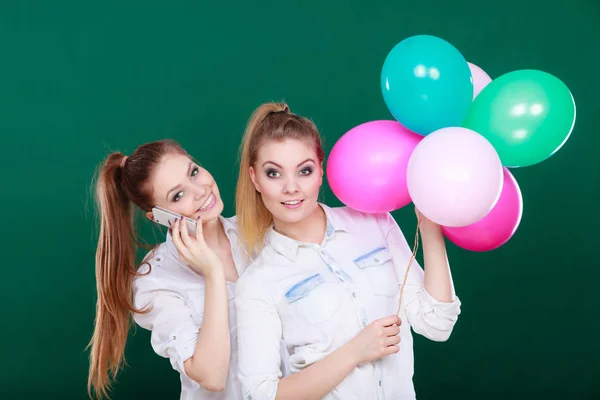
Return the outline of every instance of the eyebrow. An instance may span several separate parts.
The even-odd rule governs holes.
[[[168,192],[166,196],[167,201],[168,200],[172,192],[181,188],[181,184],[178,184],[170,190]],[[187,175],[189,176],[194,165],[193,161],[192,163],[191,161],[188,166]]]
[[[272,161],[267,161],[262,164],[263,168],[266,164],[272,164],[281,169],[285,169],[282,166]],[[301,162],[296,166],[299,167],[304,164],[310,161],[314,163],[314,160],[311,158],[309,158]]]

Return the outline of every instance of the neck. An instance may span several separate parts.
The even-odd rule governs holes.
[[[283,235],[298,241],[308,243],[321,244],[324,238],[326,230],[326,214],[319,204],[314,211],[306,218],[300,221],[289,223],[278,220],[274,221],[274,230]]]
[[[214,249],[219,248],[223,242],[223,240],[227,240],[224,228],[219,218],[217,218],[203,224],[202,228],[205,241],[209,247],[209,248]]]

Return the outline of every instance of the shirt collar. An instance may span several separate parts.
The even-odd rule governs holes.
[[[236,220],[235,216],[231,218],[225,218],[221,215],[218,217],[225,230],[227,237],[231,239],[231,235],[237,233]],[[179,259],[179,255],[176,247],[173,242],[171,234],[168,230],[166,238],[166,245],[170,253],[175,257]]]
[[[267,244],[290,261],[295,261],[299,248],[312,247],[315,245],[314,244],[302,242],[288,237],[277,232],[273,228],[272,224],[266,235]],[[327,242],[329,240],[334,236],[336,232],[347,232],[344,222],[337,218],[336,219],[335,211],[324,204],[318,203],[325,213],[327,222],[325,236],[323,243]]]

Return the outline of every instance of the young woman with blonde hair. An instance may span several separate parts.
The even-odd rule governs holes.
[[[318,130],[309,119],[291,113],[286,103],[268,103],[259,107],[250,119],[244,136],[236,197],[238,222],[242,239],[249,253],[258,255],[237,284],[235,301],[238,321],[239,371],[244,399],[414,399],[412,338],[410,329],[432,340],[443,341],[448,339],[460,312],[460,302],[455,295],[441,228],[421,216],[420,230],[423,242],[424,270],[414,263],[409,271],[399,315],[400,283],[413,254],[391,214],[364,214],[346,207],[332,208],[317,202],[322,183],[324,154]],[[292,375],[286,377],[280,369],[277,345],[282,339],[287,345]]]

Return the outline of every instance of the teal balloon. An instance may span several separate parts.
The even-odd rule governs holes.
[[[481,134],[494,146],[504,166],[513,168],[530,166],[542,162],[554,154],[563,146],[570,136],[574,126],[576,117],[576,107],[574,99],[568,87],[558,78],[546,72],[537,70],[516,70],[505,74],[493,80],[478,94],[465,121],[464,126]]]
[[[388,54],[383,65],[381,75],[381,88],[384,100],[389,110],[396,120],[413,132],[424,135],[445,127],[461,126],[469,112],[473,97],[473,85],[471,73],[467,61],[455,47],[443,39],[428,35],[418,35],[407,38],[396,45]]]

